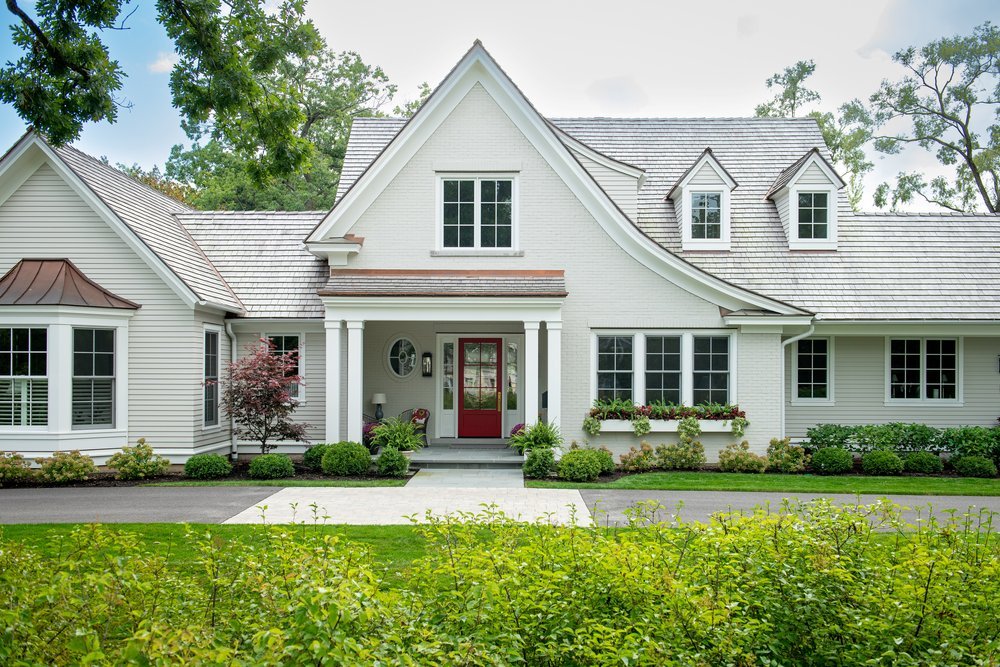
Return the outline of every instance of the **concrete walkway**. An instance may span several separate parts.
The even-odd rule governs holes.
[[[510,469],[426,468],[418,471],[407,484],[406,488],[436,487],[441,488],[524,488],[523,474],[521,469]]]

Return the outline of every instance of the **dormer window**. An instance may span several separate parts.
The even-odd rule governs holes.
[[[439,178],[440,204],[439,247],[444,250],[509,250],[515,247],[515,181],[513,177],[482,176],[456,177],[449,176]]]
[[[789,250],[837,250],[837,193],[845,184],[839,175],[817,149],[813,149],[780,173],[767,194],[767,199],[773,200],[787,237]]]
[[[728,251],[730,247],[730,193],[737,186],[736,182],[715,157],[710,148],[706,149],[696,161],[681,176],[666,196],[674,201],[674,208],[681,234],[683,250],[711,250]]]

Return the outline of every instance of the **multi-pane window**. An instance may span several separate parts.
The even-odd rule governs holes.
[[[518,409],[518,342],[509,341],[507,344],[507,355],[505,360],[507,369],[507,411],[513,411]]]
[[[47,330],[43,328],[0,328],[0,427],[47,426],[48,410],[47,345]]]
[[[302,376],[300,369],[301,360],[300,335],[290,334],[292,335],[268,335],[267,337],[273,345],[272,354],[280,356],[288,353],[294,351],[298,352],[293,365],[288,372],[288,376]],[[292,399],[301,399],[301,386],[297,383],[291,383],[289,387],[289,393]]]
[[[828,193],[822,192],[811,193],[806,192],[798,194],[798,239],[828,239]]]
[[[646,403],[651,404],[657,402],[667,404],[681,404],[681,380],[682,376],[681,359],[681,336],[646,336],[645,368],[646,392]]]
[[[729,336],[695,336],[693,340],[694,349],[693,360],[693,401],[695,405],[712,403],[725,404],[729,403]]]
[[[442,243],[445,248],[511,248],[513,244],[513,180],[493,178],[443,179],[442,214],[443,229]]]
[[[892,339],[889,343],[889,398],[894,399],[912,399],[953,400],[958,398],[958,342],[954,339]]]
[[[633,336],[598,336],[597,382],[597,398],[604,400],[622,399],[630,401],[633,397]]]
[[[73,336],[72,426],[78,428],[101,427],[114,427],[115,372],[115,330],[108,329],[74,328]]]
[[[219,425],[219,333],[215,331],[206,331],[204,337],[204,380],[203,409],[205,427]]]
[[[829,340],[824,338],[811,338],[798,341],[796,365],[797,369],[797,397],[801,399],[826,399],[830,398],[829,385]]]
[[[693,192],[691,198],[691,239],[710,240],[721,239],[722,231],[722,222],[721,215],[722,193]]]

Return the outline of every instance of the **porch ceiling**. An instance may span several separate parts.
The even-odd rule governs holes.
[[[561,298],[567,296],[563,270],[417,270],[395,269],[331,269],[328,283],[317,291],[321,297],[522,297]]]

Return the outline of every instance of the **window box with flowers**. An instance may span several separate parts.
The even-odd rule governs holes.
[[[639,406],[626,401],[615,400],[611,401],[597,401],[584,421],[583,428],[588,434],[633,432],[639,438],[651,432],[677,432],[681,421],[688,417],[698,418],[703,433],[731,433],[736,437],[742,437],[749,423],[744,412],[736,405],[710,405],[687,406],[656,404]]]

